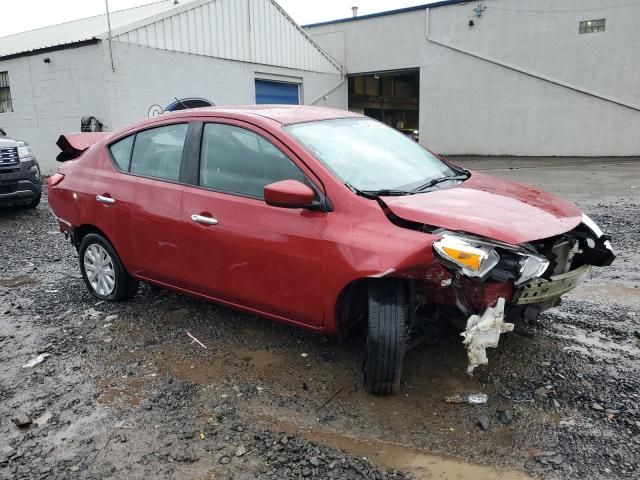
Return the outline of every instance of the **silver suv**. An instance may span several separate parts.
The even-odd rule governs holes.
[[[34,208],[40,203],[42,187],[40,168],[28,145],[24,142],[12,139],[7,136],[4,130],[0,127],[0,207],[7,206],[23,206],[29,208]]]

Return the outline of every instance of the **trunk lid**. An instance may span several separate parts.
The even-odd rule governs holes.
[[[61,152],[57,157],[57,161],[62,162],[74,159],[80,156],[95,143],[111,135],[111,132],[91,132],[89,133],[77,133],[61,134],[57,141],[56,145],[60,148]]]

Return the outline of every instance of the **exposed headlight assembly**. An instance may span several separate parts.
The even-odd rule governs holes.
[[[463,274],[469,277],[483,278],[495,267],[500,263],[501,257],[497,250],[504,250],[503,254],[512,258],[515,256],[516,261],[514,274],[518,276],[514,284],[519,285],[542,275],[549,266],[549,262],[546,258],[531,253],[521,247],[509,245],[469,236],[444,232],[441,239],[434,242],[433,247],[437,255],[446,265],[456,268]]]
[[[520,269],[520,276],[515,283],[516,286],[523,284],[532,279],[540,277],[547,269],[550,263],[546,258],[531,254],[520,254],[522,257],[519,263]]]
[[[446,233],[442,238],[434,243],[433,247],[436,252],[445,262],[453,264],[465,275],[471,277],[483,277],[493,268],[499,263],[500,257],[492,245],[470,237],[463,237]]]

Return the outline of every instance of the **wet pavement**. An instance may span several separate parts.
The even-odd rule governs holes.
[[[133,301],[119,304],[100,303],[86,292],[78,271],[75,251],[58,233],[45,201],[36,211],[0,211],[0,478],[176,478],[221,479],[341,478],[492,479],[639,478],[640,466],[640,254],[637,249],[640,227],[640,164],[620,159],[573,160],[465,159],[464,165],[549,189],[574,200],[612,235],[619,257],[612,268],[595,269],[586,283],[567,296],[562,306],[501,339],[500,347],[489,352],[490,363],[471,378],[465,374],[466,357],[458,332],[448,324],[436,326],[426,342],[408,353],[401,395],[384,399],[364,394],[358,379],[362,341],[339,342],[145,285]],[[446,395],[478,391],[490,395],[485,405],[446,404]],[[22,366],[43,352],[51,355],[30,369]],[[11,419],[27,416],[30,424],[19,429]]]

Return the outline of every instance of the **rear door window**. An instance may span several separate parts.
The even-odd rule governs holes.
[[[304,174],[284,153],[263,137],[245,129],[230,125],[209,123],[204,126],[202,141],[200,172],[200,185],[214,190],[262,199],[264,194],[264,186],[278,181],[291,179],[309,183]]]
[[[180,169],[183,151],[188,128],[188,124],[174,124],[155,128],[143,131],[137,133],[132,152],[130,172],[139,175],[174,181],[178,181],[180,177]]]
[[[116,164],[117,168],[128,173],[131,159],[131,152],[135,135],[131,135],[116,142],[109,147],[110,152],[113,159]]]

